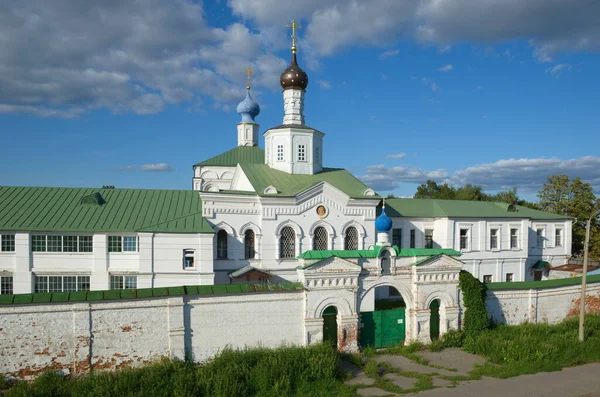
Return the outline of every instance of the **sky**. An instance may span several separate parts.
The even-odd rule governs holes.
[[[234,110],[245,94],[245,67],[253,68],[252,95],[262,108],[257,119],[261,132],[282,122],[283,104],[279,76],[289,63],[291,38],[286,25],[295,18],[302,27],[298,32],[298,63],[310,76],[305,99],[305,124],[324,132],[324,166],[346,168],[380,193],[412,197],[418,185],[429,179],[458,186],[469,183],[483,186],[489,192],[517,187],[521,196],[531,200],[550,175],[558,173],[581,178],[600,193],[600,118],[598,94],[600,90],[600,1],[536,0],[209,0],[22,0],[0,4],[0,185],[38,186],[190,189],[194,164],[236,147],[239,116]]]

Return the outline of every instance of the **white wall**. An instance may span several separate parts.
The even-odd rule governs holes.
[[[197,362],[209,358],[228,345],[235,347],[256,346],[277,347],[284,343],[303,345],[304,295],[302,291],[219,296],[209,295],[156,298],[133,300],[53,304],[33,304],[0,306],[2,325],[0,372],[21,378],[36,375],[46,370],[61,370],[67,373],[84,373],[93,369],[112,369],[143,364],[163,357],[183,359],[187,351]]]

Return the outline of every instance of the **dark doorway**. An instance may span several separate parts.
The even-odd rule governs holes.
[[[337,309],[333,306],[329,306],[324,310],[323,315],[323,341],[331,343],[335,347],[337,348],[337,335],[338,331],[337,320]]]
[[[439,316],[440,301],[436,299],[432,301],[429,307],[430,311],[430,336],[431,340],[435,340],[439,338],[440,332],[439,328],[440,324],[440,314]]]

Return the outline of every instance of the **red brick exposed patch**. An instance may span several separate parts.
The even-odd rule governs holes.
[[[47,347],[42,350],[43,351],[38,351],[34,352],[34,355],[50,355],[50,352],[48,347]]]
[[[586,313],[600,313],[600,296],[596,295],[597,296],[591,295],[586,295],[585,303],[585,307]],[[579,315],[580,310],[581,298],[577,297],[572,299],[571,305],[567,314],[567,317]]]
[[[130,326],[123,326],[121,328],[123,333],[124,332],[130,332],[132,331],[132,327]]]

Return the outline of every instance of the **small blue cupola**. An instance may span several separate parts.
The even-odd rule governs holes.
[[[377,235],[377,240],[376,245],[381,246],[389,246],[389,233],[392,228],[393,224],[392,220],[388,217],[385,211],[385,198],[383,201],[382,211],[375,221],[375,227]]]
[[[241,123],[255,123],[255,117],[259,115],[260,111],[260,108],[257,102],[252,99],[249,86],[248,87],[245,99],[240,102],[237,107],[237,111],[241,116]]]
[[[260,109],[258,103],[253,100],[250,93],[251,86],[250,85],[250,75],[254,72],[248,67],[245,71],[248,76],[248,82],[246,88],[247,89],[246,96],[237,106],[237,111],[241,116],[241,121],[237,124],[238,136],[238,146],[258,146],[258,132],[259,126],[255,120],[255,117],[259,115]]]

